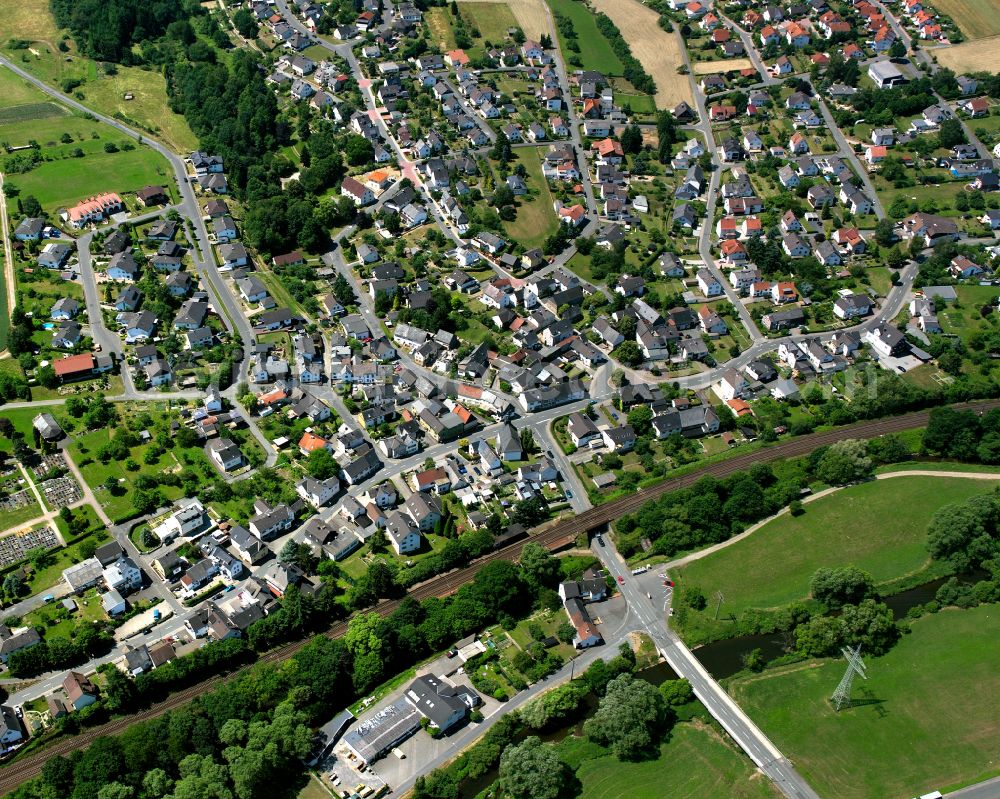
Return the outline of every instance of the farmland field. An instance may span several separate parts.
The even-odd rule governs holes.
[[[65,116],[68,112],[60,106],[51,102],[40,102],[17,105],[0,108],[0,126],[28,121]]]
[[[603,12],[615,23],[634,55],[654,80],[657,88],[656,104],[659,109],[670,109],[682,101],[693,102],[689,76],[677,74],[677,68],[683,64],[682,46],[677,35],[663,30],[658,25],[659,14],[635,0],[594,0],[594,8],[599,12]]]
[[[482,5],[487,3],[505,6],[515,19],[517,24],[528,38],[538,40],[544,32],[553,35],[543,0],[462,0],[461,5],[465,6],[466,2],[476,5]],[[489,38],[485,30],[481,28],[484,37]]]
[[[576,0],[548,0],[550,7],[555,14],[559,14],[571,20],[580,48],[580,53],[574,54],[569,48],[563,36],[559,34],[559,45],[564,59],[567,63],[567,69],[573,69],[568,63],[574,55],[578,55],[584,69],[590,69],[601,72],[607,76],[619,76],[623,74],[623,65],[612,49],[609,42],[597,28],[595,16],[586,5]]]
[[[505,4],[493,2],[463,2],[460,7],[462,16],[478,30],[484,40],[497,44],[505,41],[507,36],[507,30],[518,25],[517,21],[509,7]]]
[[[679,582],[700,587],[708,596],[721,589],[724,593],[723,616],[716,622],[710,613],[689,612],[682,617],[685,639],[693,643],[728,634],[732,622],[722,620],[750,608],[773,609],[808,597],[811,575],[819,568],[851,564],[869,572],[878,584],[921,571],[929,562],[925,546],[927,522],[939,507],[990,490],[992,483],[961,477],[919,477],[878,480],[840,490],[806,505],[802,516],[781,515],[739,542],[680,568],[677,572]]]
[[[951,17],[968,39],[978,39],[1000,34],[1000,0],[934,0],[933,6],[939,11]]]
[[[725,60],[697,62],[692,64],[692,72],[699,75],[713,73],[717,72],[722,73],[738,70],[754,68],[752,62],[747,58],[734,58]]]
[[[949,68],[958,73],[970,71],[982,71],[993,72],[1000,71],[1000,36],[992,36],[987,38],[979,38],[953,46],[934,48],[927,48],[941,66]]]
[[[1000,673],[995,656],[995,643],[1000,632],[1000,609],[992,604],[969,610],[950,609],[913,621],[911,634],[905,635],[887,655],[865,659],[870,679],[854,683],[854,697],[864,702],[837,713],[827,701],[845,670],[842,660],[811,661],[734,681],[728,689],[739,704],[793,763],[821,797],[904,799],[937,789],[942,791],[983,780],[1000,772],[996,748],[1000,716],[996,701],[1000,693]]]

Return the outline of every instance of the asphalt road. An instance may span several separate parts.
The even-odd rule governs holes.
[[[593,551],[608,571],[617,581],[618,587],[628,604],[630,612],[656,644],[658,650],[675,672],[689,681],[696,696],[750,758],[775,784],[788,799],[820,799],[792,765],[707,672],[690,651],[669,628],[663,610],[657,607],[659,597],[654,598],[640,586],[640,582],[615,550],[610,537],[603,537],[604,547],[595,538],[592,544]]]
[[[1000,799],[1000,777],[996,777],[977,784],[945,794],[946,799]]]
[[[211,245],[195,192],[188,178],[186,165],[183,157],[156,141],[110,117],[100,114],[50,86],[30,73],[22,69],[5,57],[0,56],[0,63],[42,91],[77,111],[91,115],[101,122],[153,149],[169,161],[175,173],[175,181],[182,200],[177,207],[183,216],[188,218],[195,234],[196,249],[192,252],[195,268],[206,287],[210,289],[219,305],[218,309],[225,325],[243,341],[245,355],[248,360],[254,337],[251,327],[235,297],[224,283],[216,267]],[[240,370],[241,378],[245,371],[246,360]]]

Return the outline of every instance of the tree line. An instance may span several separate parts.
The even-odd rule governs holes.
[[[596,13],[595,18],[597,28],[605,37],[623,65],[623,75],[638,91],[651,95],[656,94],[656,85],[654,80],[646,71],[640,62],[634,56],[629,46],[618,28],[605,13]]]

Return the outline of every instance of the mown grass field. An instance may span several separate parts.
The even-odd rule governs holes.
[[[46,209],[53,210],[70,205],[93,194],[104,191],[132,192],[149,184],[163,184],[168,177],[166,162],[149,148],[138,148],[132,151],[111,154],[99,153],[76,159],[68,159],[44,163],[27,173],[15,176],[12,180],[23,193],[34,195]]]
[[[549,5],[554,14],[565,16],[572,21],[580,51],[576,54],[570,50],[564,37],[559,32],[558,37],[560,49],[567,64],[574,55],[580,56],[583,69],[597,70],[608,76],[621,76],[623,71],[623,66],[607,40],[597,28],[595,17],[585,4],[576,0],[548,0]]]
[[[987,605],[971,610],[948,610],[913,621],[912,630],[885,657],[865,658],[869,680],[854,682],[854,699],[868,702],[837,713],[827,701],[844,672],[843,660],[812,661],[734,681],[728,689],[740,705],[794,764],[821,797],[903,799],[931,791],[974,783],[1000,772],[996,746],[1000,731],[1000,672],[996,657],[996,642],[1000,632],[1000,607]]]
[[[575,774],[583,786],[578,799],[662,799],[666,797],[683,797],[687,799],[763,799],[779,796],[768,780],[758,773],[751,762],[710,727],[699,721],[679,723],[673,729],[668,740],[662,744],[659,759],[632,763],[619,761],[600,748],[582,739],[568,738],[559,745],[560,752],[572,765],[581,760]]]
[[[517,27],[518,23],[509,7],[505,4],[493,2],[462,2],[459,7],[462,16],[470,28],[476,27],[484,40],[497,44],[503,43],[507,38],[508,28]]]
[[[504,222],[504,229],[511,238],[528,248],[540,247],[546,238],[558,229],[559,221],[553,209],[554,199],[547,182],[543,177],[541,171],[540,151],[535,148],[518,148],[513,151],[516,162],[524,164],[527,174],[525,181],[529,189],[529,195],[517,198],[518,203],[517,216],[513,222]],[[511,167],[517,165],[512,162]]]
[[[869,572],[879,584],[922,570],[930,560],[925,548],[926,528],[931,515],[943,505],[991,490],[993,483],[966,478],[945,478],[920,476],[875,481],[844,489],[805,505],[805,513],[795,518],[788,513],[770,522],[745,539],[675,571],[679,584],[699,586],[708,597],[721,590],[725,598],[718,623],[714,621],[714,604],[704,612],[686,611],[682,632],[691,643],[726,634],[730,615],[735,617],[748,608],[776,608],[808,597],[811,577],[818,568],[852,564]]]

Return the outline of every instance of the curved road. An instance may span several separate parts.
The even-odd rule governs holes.
[[[529,538],[490,553],[467,567],[439,576],[411,589],[409,596],[417,599],[448,596],[474,577],[483,565],[498,559],[516,561],[526,540],[532,540],[554,549],[560,548],[573,541],[579,532],[594,529],[634,510],[645,502],[670,491],[691,485],[706,474],[722,477],[748,467],[753,462],[807,454],[818,446],[849,438],[867,438],[924,426],[930,411],[916,411],[902,416],[870,421],[781,443],[769,449],[747,454],[706,466],[699,470],[579,514],[535,533]],[[64,755],[85,747],[97,737],[119,733],[135,723],[155,717],[180,706],[215,687],[223,678],[213,676],[170,697],[132,716],[118,719],[70,738],[54,741],[51,745],[12,762],[0,771],[0,794],[5,793],[39,774],[45,761],[56,754]],[[287,645],[263,655],[257,663],[278,663],[290,658],[304,645],[304,641]],[[383,600],[374,610],[386,616],[401,604],[401,600]],[[957,406],[983,412],[1000,406],[1000,399],[987,402]],[[339,637],[345,633],[347,621],[339,621],[326,632],[329,637]],[[680,649],[670,643],[671,655]],[[775,767],[784,772],[785,766],[779,763]]]

